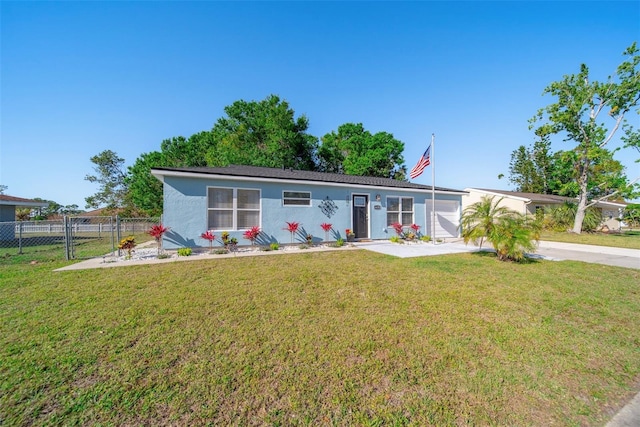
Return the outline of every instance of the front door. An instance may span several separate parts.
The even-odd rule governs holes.
[[[368,195],[352,195],[353,230],[356,239],[368,238],[368,230],[369,226],[368,221]]]

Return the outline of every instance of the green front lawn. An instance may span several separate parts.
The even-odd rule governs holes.
[[[640,271],[574,262],[502,263],[487,253],[400,259],[360,250],[230,258],[143,266],[63,272],[50,271],[65,263],[7,264],[0,266],[0,425],[94,424],[116,425],[601,425],[631,397],[640,377]]]
[[[640,249],[640,229],[633,231],[625,231],[621,233],[589,233],[585,232],[578,234],[563,232],[544,231],[541,236],[541,240],[553,241],[570,243],[616,247],[632,249]]]

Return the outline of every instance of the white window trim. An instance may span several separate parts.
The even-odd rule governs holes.
[[[386,196],[387,218],[389,213],[393,213],[398,215],[397,222],[401,224],[406,227],[407,227],[415,223],[415,198],[411,197],[391,195]],[[399,198],[399,211],[389,211],[389,205],[388,198]],[[412,199],[412,211],[403,211],[402,209],[403,205],[402,200],[405,199]],[[411,217],[412,221],[411,224],[402,224],[402,213],[408,213],[411,212]],[[391,225],[389,224],[386,226],[388,227]]]
[[[238,228],[237,219],[237,215],[238,211],[258,211],[258,224],[255,224],[261,228],[262,228],[261,222],[262,218],[262,200],[261,189],[257,188],[233,187],[211,186],[207,186],[206,195],[207,208],[206,209],[206,220],[207,228],[209,225],[209,211],[213,211],[217,210],[221,211],[232,210],[232,228],[209,228],[213,231],[237,231],[251,229],[249,228]],[[209,205],[209,189],[215,189],[232,190],[232,209],[222,209],[210,208]],[[259,205],[258,209],[238,209],[237,204],[237,194],[238,190],[258,191],[259,199]]]
[[[284,190],[282,192],[282,206],[284,207],[305,208],[312,207],[313,203],[312,202],[312,191]],[[309,195],[309,199],[297,198],[291,198],[293,197],[286,198],[286,200],[308,200],[310,204],[306,205],[286,204],[285,205],[285,193],[287,192],[304,193],[308,193]]]

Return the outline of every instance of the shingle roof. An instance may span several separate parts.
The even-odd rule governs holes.
[[[555,204],[561,204],[567,202],[576,203],[577,199],[569,197],[554,195],[512,191],[490,189],[472,188],[476,190],[509,196],[518,197],[531,200],[531,202]],[[625,202],[600,201],[596,204],[599,206],[611,206],[626,205]]]
[[[366,176],[361,176],[308,171],[239,165],[231,165],[224,167],[201,167],[167,168],[162,167],[152,168],[152,172],[156,171],[158,175],[163,175],[163,171],[173,172],[245,177],[260,178],[278,180],[291,180],[347,184],[378,187],[388,187],[408,189],[425,190],[431,191],[432,187],[425,185],[385,178]],[[464,191],[435,186],[435,190],[443,192],[453,192],[464,193]]]
[[[49,204],[46,202],[42,202],[30,199],[23,198],[2,194],[0,194],[0,204],[5,205],[33,206],[46,206]]]
[[[503,190],[487,189],[477,188],[477,190],[510,196],[518,197],[528,199],[535,202],[556,203],[560,204],[566,202],[575,202],[575,198],[572,198],[563,196],[543,194],[522,192],[509,191]]]

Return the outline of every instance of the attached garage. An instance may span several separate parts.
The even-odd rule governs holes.
[[[435,239],[457,238],[461,235],[459,228],[460,224],[461,206],[461,202],[454,200],[435,200],[435,207],[436,212],[435,219],[435,236],[431,237]],[[430,200],[425,201],[426,215],[426,225],[425,234],[433,235],[433,230],[432,222],[434,217],[432,213],[432,204]]]

